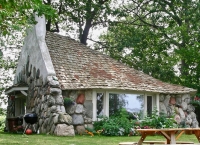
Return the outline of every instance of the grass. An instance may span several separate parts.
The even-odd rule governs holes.
[[[117,137],[97,136],[91,137],[88,135],[82,135],[84,136],[77,135],[74,137],[62,137],[49,135],[43,134],[39,134],[26,135],[18,134],[6,133],[0,132],[0,145],[47,145],[45,144],[50,145],[118,145],[120,141],[121,142],[136,142],[139,140],[140,136],[135,136],[127,137],[129,136]],[[198,141],[195,136],[196,135],[183,135],[178,139],[181,141],[186,141],[191,142],[198,143]],[[158,135],[159,136],[149,136],[145,139],[148,140],[165,140],[163,137]]]

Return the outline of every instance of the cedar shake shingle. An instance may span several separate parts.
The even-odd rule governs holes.
[[[108,56],[101,53],[97,51],[93,50],[82,44],[68,37],[49,32],[47,32],[46,37],[46,43],[49,50],[52,61],[59,81],[63,90],[84,89],[93,89],[95,88],[110,89],[131,90],[142,91],[177,94],[181,93],[194,93],[197,91],[194,89],[185,87],[171,84],[163,82],[148,75],[129,67],[128,66],[113,59]]]

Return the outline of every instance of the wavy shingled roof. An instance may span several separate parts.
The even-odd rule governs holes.
[[[46,37],[46,43],[49,50],[50,54],[57,76],[63,90],[64,89],[70,90],[73,89],[92,89],[96,88],[109,89],[130,90],[141,91],[155,92],[176,94],[183,93],[194,93],[197,91],[194,89],[185,87],[171,84],[163,82],[148,75],[129,67],[128,66],[113,59],[108,56],[101,53],[95,50],[93,50],[82,44],[68,37],[49,32],[47,32]]]

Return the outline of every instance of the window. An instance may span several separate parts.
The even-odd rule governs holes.
[[[110,116],[118,112],[121,108],[125,108],[127,111],[128,112],[135,115],[140,118],[144,117],[143,116],[144,99],[145,98],[141,95],[131,94],[118,94],[110,93],[109,96],[109,116]]]

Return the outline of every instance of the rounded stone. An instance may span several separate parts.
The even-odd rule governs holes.
[[[84,120],[82,115],[78,114],[73,114],[72,117],[73,122],[71,123],[74,125],[80,125],[84,124]]]
[[[75,111],[75,113],[79,114],[83,112],[83,105],[81,104],[77,104]]]

